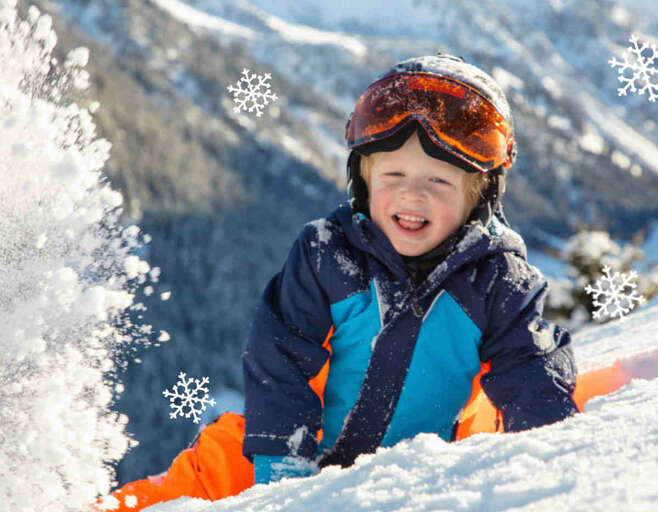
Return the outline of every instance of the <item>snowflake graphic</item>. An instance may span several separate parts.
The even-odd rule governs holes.
[[[208,400],[208,388],[203,386],[209,382],[208,377],[203,377],[201,381],[197,379],[191,378],[186,379],[186,372],[180,372],[178,376],[178,381],[174,386],[172,391],[167,390],[163,391],[163,395],[170,398],[170,407],[174,410],[170,414],[171,419],[184,415],[187,418],[194,416],[194,423],[200,422],[200,415],[206,408],[206,404],[215,406],[215,399]],[[200,404],[200,409],[196,408]]]
[[[636,83],[640,80],[644,82],[644,86],[639,90],[639,94],[643,95],[647,90],[649,94],[649,101],[655,102],[658,97],[658,83],[651,82],[651,77],[658,72],[657,67],[651,67],[658,56],[658,48],[655,44],[651,44],[651,56],[646,58],[641,54],[650,46],[644,42],[640,48],[638,45],[639,40],[633,33],[629,40],[634,45],[627,48],[623,55],[623,61],[619,61],[614,57],[608,61],[611,67],[620,66],[618,80],[626,85],[618,90],[618,96],[626,96],[628,88],[632,92],[637,92]],[[633,71],[632,77],[626,77],[623,73],[627,68]],[[635,56],[637,62],[633,62],[631,54]]]
[[[249,70],[246,67],[242,72],[242,76],[238,82],[234,85],[230,85],[226,88],[233,94],[233,100],[236,105],[235,112],[239,112],[242,110],[250,112],[256,111],[256,117],[262,116],[262,110],[270,101],[274,102],[278,99],[276,94],[271,93],[269,81],[271,74],[267,73],[264,75],[249,74]]]
[[[606,266],[602,269],[605,275],[595,282],[596,288],[589,285],[585,287],[586,293],[592,294],[594,300],[593,305],[600,308],[592,314],[595,319],[606,315],[612,317],[618,315],[620,319],[634,307],[634,301],[639,305],[644,304],[645,300],[644,296],[638,296],[635,289],[637,284],[632,282],[637,276],[637,271],[632,271],[627,274],[621,274],[617,272],[610,276],[610,266]],[[630,293],[624,293],[624,288],[631,288]],[[603,302],[598,301],[599,296],[603,296]]]

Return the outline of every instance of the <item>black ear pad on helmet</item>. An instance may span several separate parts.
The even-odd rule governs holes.
[[[473,209],[465,224],[479,220],[485,226],[488,224],[493,216],[497,215],[503,223],[509,227],[509,223],[502,212],[502,197],[504,190],[504,180],[499,179],[505,172],[502,166],[498,166],[487,173],[492,177],[488,186],[483,193],[484,197]]]
[[[352,213],[362,213],[369,217],[368,198],[368,192],[366,183],[360,172],[360,163],[361,155],[353,150],[348,157],[347,166],[347,191]]]

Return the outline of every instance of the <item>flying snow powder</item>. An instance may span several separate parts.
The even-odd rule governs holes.
[[[122,390],[117,378],[122,356],[142,342],[151,327],[132,324],[128,312],[149,268],[132,255],[145,239],[135,230],[124,230],[119,221],[123,197],[111,188],[101,172],[109,156],[110,143],[98,137],[89,109],[70,100],[70,93],[85,89],[89,76],[83,68],[90,55],[85,48],[77,48],[59,65],[52,56],[57,41],[51,19],[32,6],[23,20],[17,15],[16,0],[0,0],[0,326],[0,509],[16,511],[55,510],[59,512],[82,510],[98,496],[106,494],[117,484],[111,462],[120,460],[133,442],[125,430],[128,418],[109,409]]]

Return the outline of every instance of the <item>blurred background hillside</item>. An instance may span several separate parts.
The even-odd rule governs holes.
[[[618,72],[607,63],[613,55],[620,59],[632,32],[648,43],[658,38],[658,13],[650,0],[496,1],[405,0],[383,4],[373,1],[267,0],[18,0],[23,12],[32,4],[53,16],[60,55],[77,46],[89,47],[91,89],[78,101],[84,105],[100,102],[95,118],[99,134],[113,144],[106,175],[125,198],[124,222],[135,222],[153,238],[143,255],[163,272],[154,294],[140,298],[149,309],[139,314],[158,331],[167,330],[172,339],[160,347],[147,349],[128,362],[123,379],[125,390],[115,407],[130,417],[128,428],[141,444],[125,457],[118,469],[121,483],[163,471],[174,456],[190,442],[199,427],[186,420],[169,420],[169,405],[161,392],[174,384],[180,370],[194,377],[208,376],[218,406],[206,419],[225,407],[239,407],[242,384],[240,358],[256,303],[268,280],[281,268],[291,244],[306,222],[325,215],[344,199],[344,124],[357,97],[376,76],[397,60],[442,51],[458,55],[491,73],[506,89],[515,118],[520,157],[509,175],[504,209],[513,227],[523,235],[529,247],[529,259],[555,282],[549,314],[576,330],[583,323],[582,275],[595,276],[598,261],[616,262],[620,270],[633,267],[642,272],[641,289],[648,296],[657,292],[652,276],[658,262],[658,106],[640,95],[618,96]],[[238,81],[244,67],[257,74],[271,73],[272,90],[280,98],[259,116],[236,111],[227,86]],[[167,302],[160,301],[161,292],[173,293]]]

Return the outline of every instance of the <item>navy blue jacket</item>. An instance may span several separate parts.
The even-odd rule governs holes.
[[[385,234],[365,215],[353,212],[345,202],[328,217],[307,224],[295,242],[282,270],[268,283],[257,310],[243,359],[245,386],[245,455],[293,455],[312,459],[329,452],[339,439],[357,453],[373,452],[377,446],[389,446],[422,432],[434,432],[449,442],[456,422],[471,393],[472,383],[483,362],[491,362],[491,370],[482,377],[481,384],[492,404],[501,411],[505,431],[518,431],[559,421],[578,411],[571,397],[577,376],[568,332],[541,317],[548,286],[538,269],[527,263],[525,244],[518,234],[495,218],[485,227],[479,220],[461,227],[456,248],[417,285]],[[329,360],[329,373],[323,394],[310,385]]]

